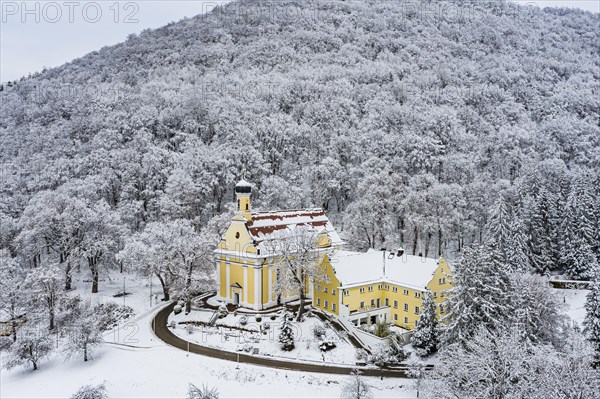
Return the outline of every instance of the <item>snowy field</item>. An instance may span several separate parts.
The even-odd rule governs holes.
[[[75,282],[78,288],[69,294],[74,295],[79,294],[93,303],[115,302],[133,307],[137,313],[116,329],[104,334],[105,344],[100,347],[89,362],[85,363],[78,358],[65,360],[61,353],[54,353],[51,358],[41,362],[39,370],[34,372],[29,369],[17,368],[9,371],[2,369],[0,373],[0,398],[68,398],[83,385],[106,382],[109,398],[186,398],[188,382],[200,386],[204,384],[218,389],[222,398],[243,397],[258,398],[303,397],[326,398],[339,398],[345,376],[296,372],[240,364],[188,353],[167,345],[154,336],[151,327],[152,316],[165,304],[154,300],[154,294],[159,292],[158,282],[153,282],[152,306],[149,282],[134,276],[125,275],[126,292],[132,292],[124,298],[113,296],[123,291],[123,276],[115,272],[110,280],[101,281],[99,294],[89,294],[89,283]],[[416,392],[410,388],[411,381],[403,379],[364,378],[372,386],[375,397],[388,398],[416,398]],[[354,358],[354,348],[339,349],[346,354],[330,355],[329,361]],[[189,335],[185,329],[178,328],[178,334]]]
[[[176,315],[172,314],[169,320],[169,326],[174,322],[177,327],[171,330],[181,338],[202,345],[232,351],[249,351],[254,348],[258,349],[258,355],[273,357],[286,360],[307,361],[328,364],[355,365],[356,361],[356,349],[346,338],[330,328],[325,328],[325,336],[321,339],[317,339],[314,335],[314,328],[319,325],[324,326],[323,322],[316,317],[308,317],[302,322],[293,324],[296,343],[294,350],[287,352],[281,350],[277,338],[279,333],[280,319],[278,314],[275,320],[271,320],[270,315],[262,315],[260,321],[256,320],[254,315],[245,315],[239,312],[237,316],[231,313],[222,319],[218,319],[215,327],[203,326],[195,326],[191,328],[180,322],[197,321],[208,322],[213,312],[199,310],[193,311],[188,315],[180,314]],[[319,344],[324,341],[334,343],[336,347],[326,352],[322,352],[319,348]],[[243,326],[240,321],[242,317],[246,317],[248,322]]]
[[[88,282],[76,281],[77,288],[69,295],[81,295],[94,303],[114,302],[133,307],[136,314],[116,329],[104,334],[105,343],[94,355],[94,359],[84,364],[80,359],[66,359],[59,353],[54,353],[51,358],[41,363],[40,370],[33,372],[28,369],[19,368],[8,371],[3,369],[0,374],[0,398],[67,398],[83,385],[106,382],[109,396],[113,398],[182,398],[186,396],[188,383],[217,387],[222,398],[239,397],[268,398],[293,397],[338,398],[345,376],[296,372],[239,364],[188,353],[168,346],[154,336],[150,324],[155,313],[162,306],[158,284],[135,276],[125,275],[125,291],[132,293],[124,297],[114,297],[123,291],[123,275],[114,272],[111,279],[101,281],[99,294],[90,294]],[[312,323],[321,322],[316,318],[309,318],[302,325],[300,338],[295,351],[283,353],[279,350],[274,335],[260,336],[260,343],[248,342],[258,347],[261,354],[270,354],[274,356],[299,357],[315,361],[323,361],[312,332]],[[416,393],[410,386],[411,380],[364,378],[372,387],[376,398],[416,398]],[[586,290],[556,290],[564,299],[568,314],[579,323],[583,321]],[[354,363],[355,348],[327,329],[331,339],[336,339],[337,348],[325,354],[327,363]],[[222,343],[222,335],[212,334],[212,338],[204,338],[197,332],[191,335],[179,324],[174,332],[184,339],[236,351],[239,344],[235,339]],[[208,321],[212,312],[195,311],[188,315],[172,316],[171,320],[178,322],[187,320]],[[241,315],[230,314],[217,322],[225,325],[238,326]],[[253,316],[248,315],[248,329],[256,328],[257,324]],[[262,317],[262,322],[277,324],[267,316]],[[252,333],[243,338],[250,340]]]
[[[585,317],[586,313],[584,306],[585,306],[586,297],[590,290],[577,290],[559,289],[555,289],[556,292],[566,305],[565,312],[575,321],[581,326]]]

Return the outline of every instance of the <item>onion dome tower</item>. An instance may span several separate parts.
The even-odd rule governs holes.
[[[235,186],[235,192],[237,200],[237,209],[246,219],[251,220],[251,204],[250,200],[252,189],[251,184],[242,178]]]

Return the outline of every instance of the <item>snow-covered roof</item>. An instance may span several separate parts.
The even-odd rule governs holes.
[[[394,252],[370,250],[366,253],[346,251],[337,251],[330,259],[336,275],[343,287],[348,287],[384,281],[414,289],[424,290],[431,279],[438,265],[438,261],[434,259],[404,254],[399,258]],[[385,259],[385,276],[384,273],[384,257]]]
[[[243,179],[241,179],[236,185],[236,187],[252,187],[251,183]]]
[[[326,232],[331,240],[333,246],[338,246],[344,244],[323,209],[315,208],[317,209],[293,210],[262,212],[252,212],[251,219],[246,224],[249,232],[255,243],[259,244],[265,240],[274,239],[290,234],[298,227],[306,228],[317,233]]]

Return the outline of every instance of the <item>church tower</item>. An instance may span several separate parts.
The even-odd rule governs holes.
[[[250,183],[243,179],[235,185],[235,192],[237,200],[237,211],[241,213],[247,220],[251,220],[251,205],[250,200],[252,188]]]

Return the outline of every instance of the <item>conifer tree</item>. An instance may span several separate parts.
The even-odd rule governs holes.
[[[420,356],[426,356],[435,352],[438,348],[439,341],[438,322],[436,315],[436,306],[431,294],[427,291],[424,296],[421,315],[416,323],[415,330],[411,338],[411,343]]]
[[[569,195],[565,208],[562,226],[562,242],[560,262],[563,269],[568,276],[575,279],[587,279],[594,278],[599,271],[598,263],[595,255],[586,237],[585,217],[582,216],[584,212],[580,209],[580,205],[576,194],[572,191]]]
[[[487,226],[487,235],[486,239],[487,243],[498,251],[506,260],[507,254],[507,250],[510,244],[511,227],[510,224],[510,217],[507,205],[504,199],[500,197],[491,208]]]
[[[594,347],[595,351],[595,360],[596,364],[600,365],[600,282],[595,282],[592,286],[591,290],[587,296],[585,305],[586,315],[583,325],[584,325],[584,332]]]
[[[498,330],[508,318],[508,299],[509,271],[502,262],[500,255],[489,246],[484,244],[466,249],[461,258],[455,265],[454,276],[454,287],[450,291],[448,301],[448,315],[443,319],[448,323],[444,326],[443,337],[444,344],[456,343],[464,343],[470,339],[474,331],[479,327],[484,327],[489,330]]]
[[[292,316],[289,312],[285,311],[283,314],[282,319],[278,340],[280,344],[282,350],[286,351],[290,351],[295,348],[293,327],[291,321]]]
[[[531,255],[529,247],[527,243],[528,239],[525,233],[525,228],[520,218],[515,215],[510,224],[510,234],[508,246],[506,252],[506,258],[508,266],[514,271],[520,272],[522,273],[531,271]]]
[[[558,224],[555,206],[555,196],[542,187],[539,191],[538,195],[533,199],[532,209],[530,211],[530,246],[529,250],[532,266],[540,273],[546,274],[550,271],[556,269],[558,265],[558,238],[557,236]]]

